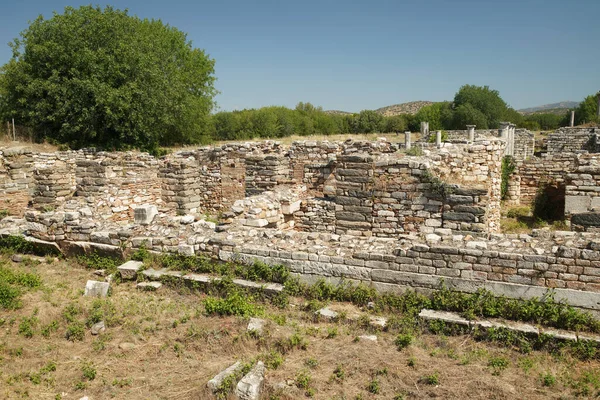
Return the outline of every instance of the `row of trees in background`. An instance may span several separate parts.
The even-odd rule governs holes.
[[[457,130],[466,129],[466,125],[476,125],[478,129],[497,129],[502,121],[511,122],[522,128],[533,130],[551,130],[570,125],[570,111],[562,115],[543,113],[523,115],[507,105],[498,92],[486,86],[465,85],[459,89],[452,102],[440,102],[423,107],[414,115],[407,114],[387,117],[370,110],[365,110],[355,114],[328,113],[309,103],[300,103],[293,109],[282,107],[268,107],[238,111],[220,112],[213,115],[209,129],[214,140],[242,140],[256,138],[279,138],[292,135],[327,135],[343,133],[388,133],[410,131],[419,131],[421,122],[429,122],[430,130]],[[593,95],[587,97],[576,110],[576,124],[596,121],[597,100]]]

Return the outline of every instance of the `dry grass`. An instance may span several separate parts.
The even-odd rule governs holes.
[[[98,279],[90,271],[64,261],[32,266],[4,261],[11,268],[35,272],[41,275],[45,286],[41,289],[28,292],[22,297],[24,307],[15,311],[0,311],[0,398],[78,399],[87,394],[92,399],[206,399],[211,397],[204,386],[209,379],[236,360],[264,359],[264,354],[276,349],[276,340],[290,338],[295,332],[308,343],[306,350],[295,348],[283,355],[283,363],[266,374],[266,399],[303,399],[308,391],[315,399],[416,399],[437,398],[526,399],[569,398],[587,388],[590,395],[596,395],[600,386],[600,362],[583,362],[539,352],[524,355],[512,350],[474,341],[468,336],[447,337],[423,334],[404,350],[398,351],[394,345],[395,333],[371,331],[353,324],[318,322],[298,306],[282,310],[267,305],[265,318],[270,319],[265,336],[261,339],[252,338],[245,331],[247,321],[237,317],[206,317],[201,301],[204,295],[184,289],[163,288],[157,293],[138,292],[132,283],[113,284],[112,296],[101,301],[81,296],[86,279]],[[68,323],[64,315],[68,304],[82,310],[74,319],[84,322],[90,317],[94,302],[114,311],[107,314],[107,331],[99,336],[92,336],[87,327],[82,341],[65,339]],[[18,329],[23,318],[35,315],[38,319],[32,338],[25,337]],[[508,366],[496,375],[488,364],[494,357],[508,360]],[[355,341],[357,336],[376,332],[379,342]],[[540,376],[546,372],[556,377],[556,383],[545,387]],[[42,328],[57,320],[58,329],[44,338]],[[347,304],[332,305],[350,314],[359,310]],[[84,377],[85,365],[96,371],[94,380]],[[437,385],[427,384],[423,378],[436,375],[440,379]],[[377,380],[377,393],[372,393],[366,388],[372,380]],[[283,391],[274,388],[278,383],[288,381],[292,384]],[[48,363],[55,363],[56,371],[40,373]],[[297,378],[301,375],[311,378],[304,389]],[[124,343],[134,344],[131,350],[123,350],[118,346]]]

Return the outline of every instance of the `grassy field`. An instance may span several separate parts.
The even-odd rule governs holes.
[[[112,283],[112,294],[106,299],[83,297],[83,289],[87,279],[100,279],[78,262],[47,258],[14,263],[4,255],[0,262],[0,329],[0,399],[78,399],[86,395],[91,399],[212,399],[205,386],[208,380],[238,359],[247,364],[260,359],[267,365],[264,399],[424,399],[429,398],[532,399],[596,397],[600,388],[600,363],[595,359],[583,361],[563,352],[532,351],[525,353],[500,345],[477,341],[469,335],[445,335],[422,332],[406,333],[397,324],[382,331],[357,322],[325,322],[314,319],[314,307],[302,297],[294,297],[284,309],[259,300],[241,301],[236,314],[258,314],[268,321],[265,333],[259,337],[246,331],[248,316],[208,316],[206,294],[184,287],[163,287],[157,292],[136,291],[134,282]],[[330,307],[349,315],[367,312],[350,303],[332,302]],[[106,323],[106,331],[95,337],[89,327],[100,320]],[[377,342],[360,339],[361,335],[377,335]]]

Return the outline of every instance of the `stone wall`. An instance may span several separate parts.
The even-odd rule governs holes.
[[[2,150],[2,157],[0,157],[0,210],[5,210],[11,215],[17,215],[22,216],[31,201],[34,188],[34,182],[33,178],[34,170],[34,156],[30,150],[19,148]]]
[[[547,140],[547,152],[550,154],[572,153],[583,150],[588,150],[592,152],[597,152],[598,150],[596,135],[600,132],[600,128],[576,128],[564,127],[548,135]]]
[[[517,172],[520,177],[519,187],[520,195],[520,204],[528,205],[533,203],[540,187],[547,184],[557,187],[564,187],[566,176],[577,168],[578,159],[578,155],[574,153],[563,153],[551,154],[542,154],[542,157],[534,157],[518,165]]]

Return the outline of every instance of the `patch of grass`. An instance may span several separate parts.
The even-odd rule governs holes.
[[[97,372],[94,366],[91,362],[85,362],[84,364],[83,362],[81,369],[83,378],[88,380],[89,381],[93,381],[96,377]]]
[[[370,393],[374,394],[378,394],[380,391],[380,384],[379,380],[375,379],[372,379],[367,385],[366,390]]]
[[[316,368],[319,364],[318,360],[314,358],[309,358],[305,360],[305,365],[311,368]]]
[[[278,368],[284,361],[283,355],[280,353],[276,351],[271,351],[263,356],[262,358],[266,367],[274,370]]]
[[[239,291],[234,291],[224,298],[207,297],[204,301],[205,310],[208,315],[221,315],[219,316],[232,315],[247,317],[261,315],[263,312],[263,308],[253,303],[251,298],[246,295],[242,295]]]
[[[509,362],[505,357],[499,356],[495,356],[490,358],[488,362],[488,368],[489,366],[492,370],[492,374],[494,375],[498,375],[508,367],[510,363]]]
[[[410,345],[413,341],[415,337],[411,334],[399,334],[396,338],[394,342],[394,343],[399,351],[404,349]]]
[[[543,386],[548,387],[554,386],[556,383],[556,377],[552,374],[548,372],[541,374],[540,379],[541,377],[542,384]]]
[[[38,322],[38,318],[34,316],[30,317],[23,317],[19,325],[18,332],[23,336],[27,338],[30,338],[34,336],[35,330],[36,325],[37,326]]]
[[[76,261],[85,268],[97,270],[102,269],[106,270],[108,274],[116,273],[118,265],[120,265],[121,261],[114,258],[102,256],[96,253],[93,253],[89,255],[77,256]]]
[[[433,385],[431,386],[439,385],[439,374],[438,372],[434,372],[433,374],[428,375],[421,378],[421,382],[422,382],[428,385]]]
[[[81,341],[84,339],[85,335],[85,325],[80,322],[76,321],[71,323],[67,326],[67,328],[65,336],[67,340],[74,341]]]

